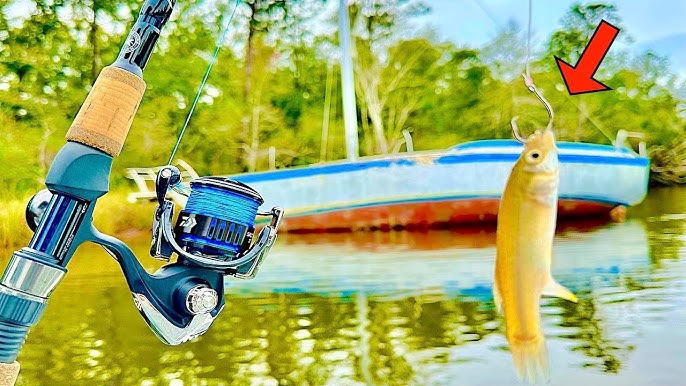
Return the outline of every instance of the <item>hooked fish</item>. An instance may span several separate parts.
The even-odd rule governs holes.
[[[555,296],[574,302],[578,300],[572,292],[555,281],[551,274],[551,259],[557,212],[559,169],[558,157],[553,131],[547,130],[533,133],[525,143],[524,149],[512,170],[500,202],[497,226],[497,248],[493,292],[496,308],[505,317],[506,334],[515,367],[520,378],[535,382],[539,379],[548,380],[549,376],[547,351],[540,318],[540,299],[542,295]]]

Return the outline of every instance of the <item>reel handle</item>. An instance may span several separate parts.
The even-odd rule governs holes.
[[[158,172],[155,184],[156,192],[156,196],[158,203],[158,208],[163,207],[165,201],[167,191],[168,193],[169,188],[175,185],[181,181],[181,174],[178,168],[174,167],[176,166],[167,165]]]

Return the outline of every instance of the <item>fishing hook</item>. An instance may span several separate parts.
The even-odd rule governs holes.
[[[531,76],[525,73],[521,75],[524,79],[526,87],[540,100],[546,109],[548,114],[549,120],[545,130],[552,131],[553,120],[554,118],[554,113],[552,108],[548,101],[545,99],[536,87]],[[526,139],[520,135],[516,121],[519,118],[516,116],[512,118],[511,123],[513,134],[516,140],[522,143],[526,143],[528,139]]]
[[[511,120],[511,125],[513,133],[514,136],[517,141],[524,144],[528,141],[528,140],[524,138],[519,134],[518,127],[516,123],[518,116],[514,116]]]
[[[529,0],[528,16],[527,40],[525,73],[522,74],[526,87],[542,102],[548,113],[549,120],[545,130],[552,131],[554,113],[552,108],[548,101],[541,94],[536,87],[530,73],[531,34],[532,8],[532,0]],[[519,133],[516,121],[518,117],[516,116],[511,119],[511,124],[514,136],[516,140],[522,143],[528,142]]]
[[[529,90],[535,94],[538,99],[542,102],[547,111],[549,118],[548,123],[545,130],[552,130],[553,121],[554,117],[554,113],[552,108],[548,101],[543,97],[536,87],[531,76],[527,74],[522,74],[525,81],[525,84]]]

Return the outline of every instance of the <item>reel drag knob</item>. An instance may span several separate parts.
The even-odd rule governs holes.
[[[195,315],[207,313],[213,310],[218,305],[218,295],[216,291],[208,286],[203,284],[200,284],[189,290],[186,296],[185,302],[187,310],[192,314]]]

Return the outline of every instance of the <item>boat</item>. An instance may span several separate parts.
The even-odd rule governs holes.
[[[500,198],[513,165],[521,152],[523,145],[515,140],[481,140],[460,144],[445,150],[406,153],[384,156],[362,157],[355,161],[339,161],[270,171],[232,175],[231,178],[250,185],[263,195],[266,207],[281,206],[286,211],[282,229],[292,232],[309,232],[358,230],[421,229],[450,226],[467,223],[492,222],[496,220]],[[558,142],[560,167],[559,218],[606,215],[616,206],[631,206],[640,203],[647,194],[650,160],[626,147],[574,142]]]
[[[497,217],[499,200],[512,167],[524,147],[519,141],[497,139],[466,142],[447,149],[414,152],[410,132],[403,130],[407,152],[387,155],[359,157],[358,136],[347,8],[346,3],[341,1],[340,14],[342,90],[347,158],[343,160],[269,171],[231,175],[232,179],[248,184],[262,194],[265,200],[264,208],[279,206],[285,209],[285,217],[280,230],[292,232],[316,232],[361,230],[424,229],[479,222],[494,222]],[[560,166],[559,217],[606,215],[616,208],[639,204],[647,194],[650,164],[644,142],[640,142],[638,153],[625,146],[627,138],[643,136],[620,129],[612,145],[571,142],[558,142]],[[140,190],[129,199],[155,199],[154,189],[149,188],[155,177],[154,172],[144,173],[129,168],[129,178],[135,180]],[[183,206],[186,197],[176,194],[175,200]],[[545,103],[552,125],[552,109]]]
[[[510,172],[523,147],[519,141],[497,139],[467,142],[442,150],[412,152],[381,156],[361,157],[354,161],[346,160],[262,172],[235,174],[228,177],[249,185],[262,194],[265,207],[281,206],[286,211],[281,230],[295,233],[404,229],[410,230],[451,227],[463,224],[496,222],[499,202]],[[643,200],[648,190],[650,163],[642,144],[639,154],[622,145],[627,133],[620,132],[614,145],[608,145],[574,142],[558,142],[560,176],[558,214],[559,219],[575,217],[606,216],[616,207],[635,206]],[[176,201],[183,206],[185,197],[176,194]],[[189,176],[196,173],[185,163]],[[154,173],[148,173],[148,179],[153,179]],[[147,191],[149,197],[154,197],[153,191]]]

